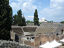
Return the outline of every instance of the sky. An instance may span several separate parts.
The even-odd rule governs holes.
[[[33,20],[35,9],[39,10],[38,11],[38,16],[40,21],[41,18],[44,18],[49,21],[60,22],[64,20],[64,0],[10,0],[9,2],[11,3],[9,3],[13,10],[13,15],[17,14],[17,11],[21,9],[24,16],[25,16],[26,20]]]

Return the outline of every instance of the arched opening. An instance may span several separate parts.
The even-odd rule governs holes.
[[[62,28],[61,33],[62,34],[63,34],[64,30]]]
[[[19,42],[19,37],[16,33],[15,35],[15,41],[18,42]]]

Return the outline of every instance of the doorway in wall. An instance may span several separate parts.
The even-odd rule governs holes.
[[[19,37],[16,33],[15,35],[15,41],[18,42],[19,42]]]

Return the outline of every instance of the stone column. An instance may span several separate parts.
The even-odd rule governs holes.
[[[23,43],[21,41],[21,34],[19,37],[19,44]]]

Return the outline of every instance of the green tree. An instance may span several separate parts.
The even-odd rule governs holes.
[[[0,0],[0,39],[7,40],[11,39],[10,38],[10,32],[12,21],[12,9],[9,5],[9,0]]]
[[[26,26],[26,21],[24,15],[22,18],[22,26]]]
[[[59,22],[62,23],[64,23],[64,21]]]
[[[16,13],[13,17],[13,22],[12,23],[13,25],[17,25],[17,16]]]
[[[26,26],[26,23],[24,15],[22,18],[22,11],[20,10],[18,10],[17,15],[14,15],[13,18],[13,25],[24,26]]]
[[[32,23],[33,23],[33,21],[27,20],[26,22],[27,24]]]
[[[18,26],[22,26],[22,11],[20,9],[17,13],[17,22]]]
[[[35,9],[34,16],[34,25],[39,25],[39,21],[37,9]]]

